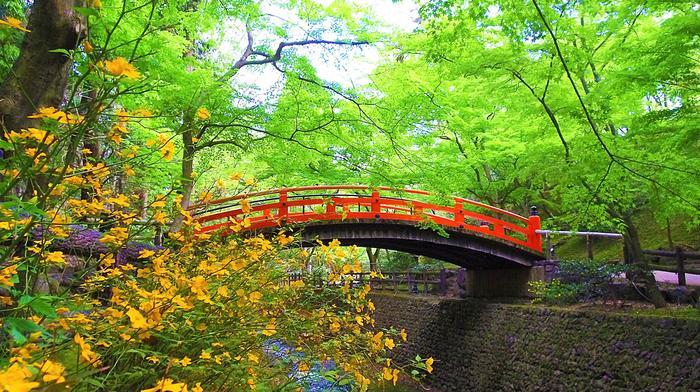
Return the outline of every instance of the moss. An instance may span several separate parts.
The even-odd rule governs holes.
[[[613,319],[617,317],[630,317],[644,319],[652,318],[657,319],[661,318],[672,320],[676,319],[681,320],[696,320],[700,321],[700,310],[690,305],[684,306],[672,306],[658,309],[650,307],[627,309],[617,309],[583,308],[577,305],[563,306],[531,304],[508,304],[508,306],[531,310],[547,310],[572,314],[574,313],[585,316],[596,316]]]
[[[642,390],[663,390],[672,385],[675,390],[700,390],[700,376],[691,374],[694,364],[700,356],[700,347],[695,343],[700,336],[700,321],[690,309],[643,310],[612,312],[576,307],[547,307],[539,305],[494,303],[475,300],[438,300],[416,297],[373,294],[372,298],[377,307],[376,320],[379,327],[391,325],[407,328],[410,345],[401,347],[393,353],[398,364],[418,354],[424,357],[431,356],[436,359],[435,372],[424,381],[433,391],[476,390]]]
[[[636,316],[649,317],[653,317],[667,319],[696,320],[700,320],[700,310],[692,306],[684,306],[682,307],[670,307],[658,309],[654,308],[644,309],[638,309],[631,312]]]

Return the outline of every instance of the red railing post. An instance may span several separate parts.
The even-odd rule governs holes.
[[[454,220],[457,225],[460,229],[464,227],[464,206],[462,202],[458,199],[456,197],[454,200]]]
[[[326,205],[326,218],[328,219],[332,219],[333,215],[335,214],[335,210],[336,208],[334,203],[333,200],[329,200],[327,204]]]
[[[288,208],[287,203],[288,199],[288,195],[286,190],[282,190],[279,194],[279,218],[282,219],[286,219],[288,215]]]
[[[532,249],[538,252],[542,252],[542,242],[541,235],[536,231],[541,229],[540,217],[539,217],[537,208],[534,205],[530,210],[530,215],[528,221],[528,232],[527,236],[528,240],[528,246]]]
[[[508,240],[508,239],[505,233],[504,226],[501,224],[494,222],[493,227],[493,234],[498,238],[505,239],[503,240]]]
[[[372,192],[371,199],[372,197],[371,206],[371,211],[374,215],[375,218],[380,218],[380,196],[379,192],[375,190],[375,191]]]

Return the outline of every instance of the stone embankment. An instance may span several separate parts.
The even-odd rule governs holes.
[[[379,326],[398,326],[406,328],[410,342],[395,354],[401,359],[419,355],[435,357],[434,373],[424,381],[433,391],[640,391],[700,391],[700,320],[612,314],[602,312],[560,309],[526,305],[492,303],[481,301],[373,294],[372,299],[377,308],[376,319]]]

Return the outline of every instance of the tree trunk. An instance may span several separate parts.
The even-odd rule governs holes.
[[[20,54],[12,69],[0,87],[0,126],[4,131],[25,128],[38,124],[40,120],[26,118],[40,107],[59,106],[63,100],[72,61],[65,54],[48,52],[57,49],[73,50],[78,46],[83,36],[83,25],[79,15],[74,10],[78,0],[36,0],[31,10],[27,28],[31,31],[25,35]]]
[[[189,127],[185,126],[185,130],[182,132],[183,148],[183,156],[181,170],[181,185],[180,194],[181,198],[180,205],[185,211],[190,205],[194,186],[193,167],[195,155],[195,149],[193,139],[193,134]],[[169,230],[172,232],[176,232],[181,229],[184,217],[178,214],[174,219]],[[192,123],[186,119],[185,124]]]
[[[88,151],[82,153],[82,165],[89,163],[95,165],[102,161],[102,155],[100,141],[94,130],[88,130],[83,142],[83,148]],[[81,190],[81,200],[91,200],[94,196],[94,191],[86,187]],[[87,177],[87,173],[82,175],[85,180]]]
[[[624,239],[627,251],[627,255],[632,263],[647,265],[645,259],[642,249],[641,243],[637,229],[631,218],[627,215],[621,218],[626,227],[624,235]],[[647,294],[650,300],[658,309],[666,306],[666,303],[656,283],[653,273],[646,269],[641,277],[644,283]]]
[[[100,140],[97,134],[97,130],[92,127],[87,129],[82,139],[82,151],[80,155],[81,159],[79,163],[80,166],[84,166],[88,163],[95,165],[100,162],[102,162],[102,150]],[[89,107],[90,103],[96,101],[96,90],[88,87],[88,93],[84,94],[81,100],[82,115],[85,115],[85,108]],[[87,187],[81,188],[81,200],[91,200],[94,196],[94,190]],[[83,178],[86,182],[87,180],[88,173],[83,174]],[[75,163],[67,161],[66,164],[71,165]]]
[[[32,6],[27,28],[31,31],[24,36],[19,56],[0,87],[0,137],[4,140],[6,131],[39,126],[41,120],[26,118],[42,107],[58,107],[63,101],[72,60],[63,54],[48,52],[57,49],[73,50],[78,46],[83,35],[83,25],[79,15],[73,11],[78,0],[36,0]],[[17,188],[16,192],[26,198],[32,197],[35,191],[40,191],[48,186],[48,178],[42,175],[26,182],[24,192]],[[11,152],[3,151],[5,158],[9,157]]]
[[[368,247],[367,246],[366,251],[369,261],[369,267],[370,271],[377,271],[377,263],[380,250],[379,248],[376,248],[374,252],[373,253],[372,248]]]

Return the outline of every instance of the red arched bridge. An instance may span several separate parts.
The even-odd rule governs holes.
[[[256,232],[267,231],[279,227],[302,228],[301,235],[304,245],[314,246],[320,239],[323,243],[337,238],[342,244],[391,249],[436,258],[469,268],[480,269],[495,269],[507,267],[530,267],[537,261],[543,259],[539,217],[534,213],[527,217],[471,200],[458,197],[442,198],[424,191],[349,185],[334,186],[312,186],[276,189],[244,194],[193,205],[190,209],[204,232],[222,231],[228,233],[235,231]]]

